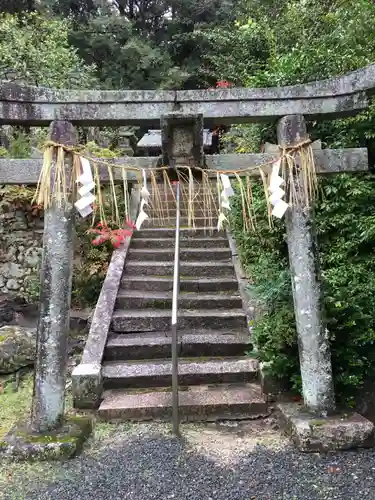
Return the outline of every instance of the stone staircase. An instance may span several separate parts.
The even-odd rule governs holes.
[[[251,349],[247,317],[243,310],[228,240],[224,232],[208,231],[202,227],[194,231],[180,229],[181,285],[178,320],[179,354],[180,415],[182,420],[204,420],[256,418],[269,414],[258,382],[258,361],[244,354]],[[171,415],[171,317],[175,231],[172,227],[147,227],[134,233],[129,249],[105,350],[102,371],[104,388],[103,399],[98,411],[99,417],[105,420],[130,420],[169,419]],[[182,204],[181,217],[187,208]],[[168,217],[164,225],[171,224]]]

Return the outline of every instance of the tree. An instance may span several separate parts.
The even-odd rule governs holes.
[[[10,70],[16,73],[17,78],[31,84],[58,88],[67,87],[75,88],[84,87],[91,87],[95,84],[94,66],[84,64],[77,54],[76,50],[68,44],[69,22],[58,19],[46,19],[35,13],[31,13],[20,18],[9,15],[1,15],[0,20],[0,73],[3,75]]]
[[[71,42],[77,49],[79,54],[89,65],[94,64],[97,69],[97,76],[103,88],[143,89],[168,88],[177,88],[182,85],[185,75],[173,63],[167,52],[157,48],[148,38],[143,38],[135,32],[131,22],[118,16],[94,17],[85,25],[80,25],[70,35]]]
[[[90,65],[93,61],[98,69],[98,77],[104,86],[112,88],[153,88],[157,87],[174,88],[184,86],[188,88],[204,87],[217,80],[215,76],[207,76],[205,69],[201,70],[200,65],[203,57],[206,61],[211,54],[215,58],[216,47],[212,47],[213,37],[207,40],[209,30],[235,19],[232,0],[171,0],[104,0],[100,3],[92,0],[42,0],[42,6],[46,11],[71,19],[73,28],[69,38],[72,45],[77,48],[81,57]]]
[[[5,0],[0,0],[0,13],[18,14],[26,12],[32,12],[35,8],[35,0],[11,0],[13,1]]]

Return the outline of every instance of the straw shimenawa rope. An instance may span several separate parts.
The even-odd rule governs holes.
[[[96,198],[92,220],[111,221],[121,227],[125,220],[130,220],[128,186],[130,177],[142,186],[144,182],[143,169],[133,166],[116,164],[106,160],[91,157],[83,152],[83,147],[74,148],[49,141],[45,145],[43,163],[34,200],[38,205],[48,208],[54,203],[60,204],[68,202],[75,202],[77,197],[77,183],[81,173],[81,158],[87,159],[92,165],[95,185],[94,194]],[[272,206],[268,203],[270,175],[275,159],[261,165],[245,169],[223,170],[195,168],[188,166],[177,167],[176,172],[181,188],[181,203],[186,213],[186,227],[195,229],[197,216],[205,219],[202,227],[216,227],[219,217],[225,217],[221,197],[223,188],[220,174],[225,174],[235,179],[234,186],[241,201],[244,231],[255,230],[255,217],[253,208],[252,177],[256,174],[261,177],[268,206],[269,223],[272,224],[271,215]],[[311,206],[317,191],[317,180],[312,147],[309,139],[291,148],[280,150],[280,176],[285,180],[286,202],[290,205]],[[148,214],[157,225],[170,225],[175,213],[171,208],[170,200],[174,198],[174,190],[168,174],[169,166],[147,168],[147,182],[150,195]],[[199,172],[199,181],[194,176],[195,172]]]

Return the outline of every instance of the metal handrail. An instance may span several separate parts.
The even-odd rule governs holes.
[[[179,398],[178,375],[178,306],[180,290],[180,186],[179,182],[176,182],[176,219],[175,242],[174,267],[172,303],[172,318],[171,322],[172,344],[172,425],[174,435],[179,436]]]

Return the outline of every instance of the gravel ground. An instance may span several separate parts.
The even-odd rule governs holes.
[[[162,424],[113,425],[101,424],[97,427],[96,434],[80,457],[62,464],[2,464],[0,468],[0,498],[7,500],[159,500],[288,500],[375,499],[375,451],[350,452],[334,455],[302,454],[294,450],[274,428],[272,422],[263,421],[231,426],[219,425],[186,425],[182,427],[182,437],[180,441],[171,436],[169,426]]]

